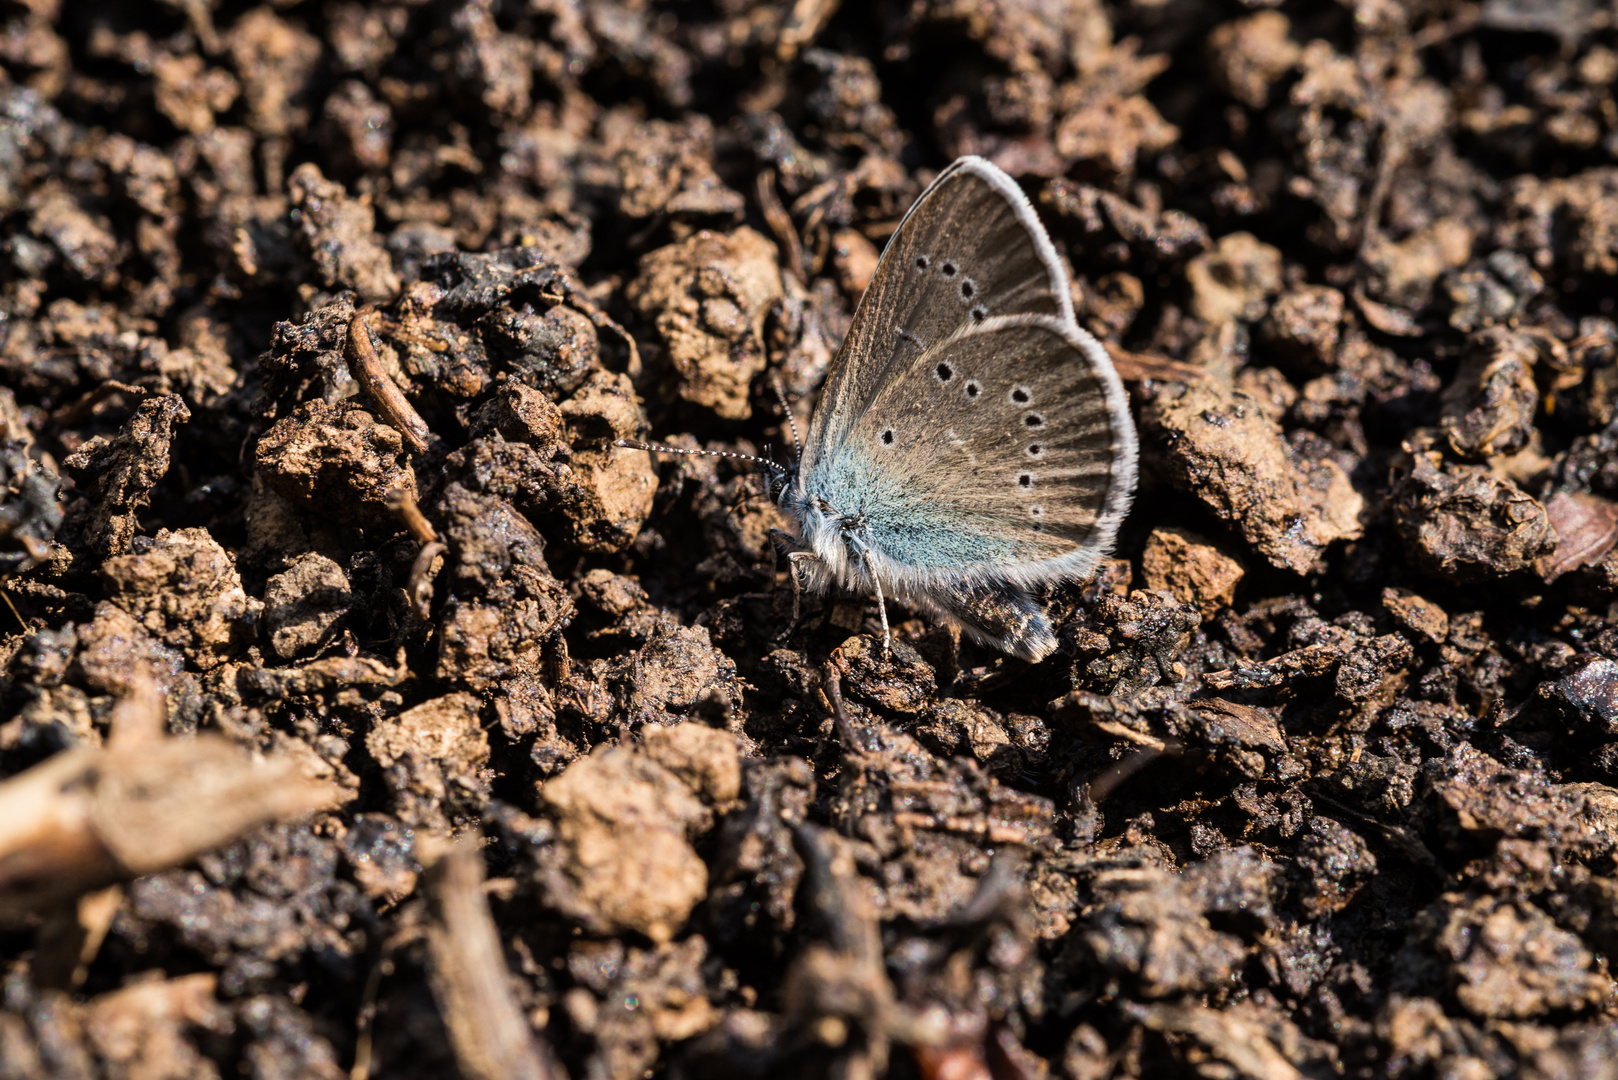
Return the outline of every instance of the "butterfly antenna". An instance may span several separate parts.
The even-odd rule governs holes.
[[[772,373],[771,378],[772,387],[786,418],[794,452],[794,461],[801,464],[801,446],[794,413],[788,402],[779,376]]]
[[[790,470],[766,457],[725,451],[681,448],[635,440],[619,439],[613,445],[634,449],[663,453],[723,457],[747,461],[761,465],[779,474],[785,474]]]

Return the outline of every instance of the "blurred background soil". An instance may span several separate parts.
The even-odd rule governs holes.
[[[0,1078],[428,1077],[741,1078],[1618,1078],[1618,402],[1618,8],[1595,0],[399,0],[5,0],[0,21],[0,804]],[[1140,421],[1144,475],[1112,563],[1049,597],[1062,651],[1030,668],[896,609],[896,650],[884,660],[865,598],[815,598],[795,628],[758,475],[725,459],[659,457],[611,445],[620,438],[789,456],[778,379],[800,427],[884,241],[931,177],[958,154],[986,155],[1021,181],[1071,267],[1078,318],[1112,348]]]

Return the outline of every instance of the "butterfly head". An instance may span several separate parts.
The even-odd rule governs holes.
[[[796,464],[784,465],[771,461],[766,461],[764,469],[767,489],[770,498],[777,506],[786,507],[796,486],[799,469]]]

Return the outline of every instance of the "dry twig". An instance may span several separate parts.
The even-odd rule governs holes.
[[[114,750],[86,747],[66,751],[0,784],[0,922],[55,908],[72,898],[119,881],[174,867],[264,822],[299,817],[338,801],[334,786],[305,778],[295,760],[280,757],[258,762],[223,737],[201,736],[194,739],[144,741]]]
[[[428,932],[432,984],[462,1074],[469,1080],[551,1080],[565,1076],[527,1021],[514,996],[498,930],[491,915],[483,889],[483,863],[475,836],[455,841],[428,870],[428,887],[434,917]]]
[[[350,372],[362,390],[376,406],[388,424],[398,430],[414,454],[425,453],[432,431],[383,368],[362,315],[357,315],[350,324],[346,357]]]

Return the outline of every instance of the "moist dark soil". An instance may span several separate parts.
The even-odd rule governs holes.
[[[921,1078],[1618,1078],[1618,251],[1618,14],[1597,0],[398,0],[7,0],[0,21],[0,1078]],[[888,655],[868,597],[807,597],[798,622],[763,475],[740,459],[654,454],[613,445],[634,439],[785,458],[889,234],[931,177],[960,154],[988,156],[1022,183],[1071,271],[1077,316],[1114,354],[1141,429],[1142,478],[1112,561],[1046,596],[1061,649],[1036,666],[998,655],[898,606]]]

